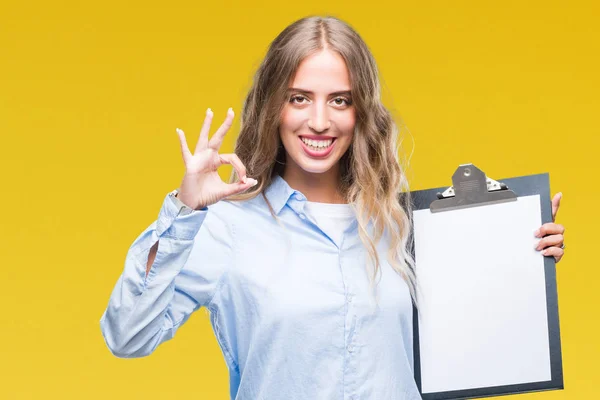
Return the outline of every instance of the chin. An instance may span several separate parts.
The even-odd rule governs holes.
[[[336,163],[312,162],[301,162],[296,164],[304,171],[308,173],[315,174],[322,174],[328,172]]]

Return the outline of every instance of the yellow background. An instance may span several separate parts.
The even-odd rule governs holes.
[[[2,2],[0,6],[0,110],[2,198],[1,239],[0,398],[125,399],[158,399],[167,398],[228,399],[228,376],[205,310],[196,313],[170,342],[163,343],[149,358],[125,360],[112,357],[103,341],[98,322],[123,266],[126,250],[138,234],[156,218],[165,194],[179,185],[184,171],[175,127],[185,130],[191,147],[195,145],[206,107],[212,107],[219,125],[230,105],[238,113],[254,72],[271,40],[289,23],[308,14],[332,14],[350,22],[366,40],[379,63],[386,90],[384,100],[407,125],[406,154],[414,150],[409,175],[413,190],[447,185],[458,163],[473,162],[495,179],[549,171],[552,191],[565,193],[558,221],[567,227],[567,256],[557,267],[565,390],[519,396],[523,398],[595,399],[600,369],[598,270],[599,131],[598,127],[600,12],[594,1],[496,1],[348,2],[339,1],[199,2],[108,2]],[[230,153],[239,124],[237,120],[222,149]],[[497,242],[497,253],[511,251]]]

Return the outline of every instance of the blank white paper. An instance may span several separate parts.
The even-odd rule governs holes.
[[[533,232],[541,226],[540,195],[519,197],[517,201],[437,213],[431,213],[429,209],[414,211],[415,251],[419,309],[419,338],[422,393],[428,393],[547,381],[551,376],[544,266],[543,255],[534,249],[539,240]]]

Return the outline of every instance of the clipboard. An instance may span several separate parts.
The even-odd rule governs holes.
[[[545,257],[535,250],[534,231],[546,222],[552,222],[549,175],[541,174],[505,179],[499,182],[489,178],[473,164],[465,164],[458,167],[452,178],[453,187],[411,191],[413,226],[412,248],[417,280],[417,307],[413,307],[414,370],[416,383],[424,400],[443,400],[484,397],[536,391],[563,389],[563,378],[555,263],[554,257]]]

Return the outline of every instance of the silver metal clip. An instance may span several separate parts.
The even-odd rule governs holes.
[[[499,182],[487,177],[479,168],[472,164],[463,164],[458,167],[452,178],[453,185],[447,189],[442,193],[437,193],[438,200],[433,201],[430,206],[431,212],[437,212],[490,204],[512,201],[516,201],[517,197],[515,193],[509,189],[504,183]]]

